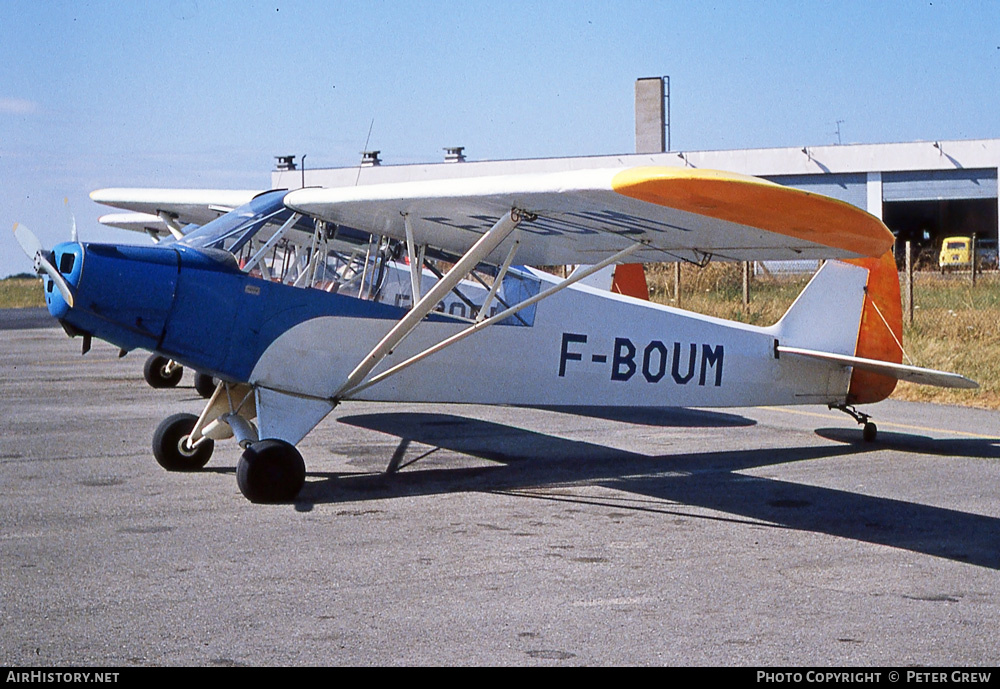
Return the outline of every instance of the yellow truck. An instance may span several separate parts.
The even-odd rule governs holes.
[[[967,268],[971,266],[972,239],[968,237],[959,236],[955,237],[948,237],[943,240],[942,246],[939,257],[939,265],[941,272],[961,268]]]

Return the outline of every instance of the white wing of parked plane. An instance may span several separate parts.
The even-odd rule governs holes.
[[[113,213],[104,215],[98,218],[98,222],[106,226],[147,234],[157,241],[163,238],[172,236],[170,229],[161,217],[147,213]]]
[[[191,223],[202,225],[246,203],[259,194],[261,190],[177,189],[108,188],[94,191],[90,195],[92,200],[103,205],[143,214],[160,219],[160,227],[165,229],[172,224],[180,227]],[[121,214],[105,216],[115,222],[107,222],[102,218],[102,223],[122,228],[122,223],[129,225],[123,229],[145,229],[145,227],[136,227],[136,222],[141,224],[143,220],[136,218],[129,220]]]
[[[727,260],[878,257],[892,246],[893,235],[877,218],[848,203],[743,175],[690,168],[640,167],[438,180],[328,188],[308,188],[289,192],[284,203],[293,210],[376,234],[405,239],[409,230],[415,243],[463,254],[506,212],[517,208],[526,219],[520,223],[518,233],[495,248],[485,260],[500,263],[515,240],[520,242],[516,260],[527,265],[592,264],[638,242],[645,245],[628,259],[635,262],[702,261],[710,257]]]

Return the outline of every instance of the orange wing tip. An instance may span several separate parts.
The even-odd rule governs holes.
[[[755,177],[713,170],[658,167],[641,167],[621,171],[612,178],[612,189],[619,194],[642,201],[738,224],[853,253],[861,256],[878,257],[891,248],[894,237],[881,221],[857,207],[836,199],[784,186]]]

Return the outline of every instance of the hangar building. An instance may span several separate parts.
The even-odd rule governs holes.
[[[898,238],[897,249],[906,241],[935,257],[943,237],[976,234],[978,239],[995,245],[998,235],[998,168],[1000,164],[1000,139],[922,141],[899,143],[832,145],[713,151],[667,151],[666,125],[668,118],[661,77],[636,81],[636,154],[516,160],[466,161],[462,147],[446,148],[443,162],[424,164],[383,165],[378,150],[365,153],[360,167],[297,170],[293,156],[280,157],[272,178],[272,188],[329,187],[418,180],[609,167],[653,165],[717,169],[757,176],[790,186],[844,200],[880,217]]]

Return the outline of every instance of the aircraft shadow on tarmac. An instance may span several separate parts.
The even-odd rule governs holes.
[[[1000,459],[1000,439],[974,438],[953,438],[937,439],[914,434],[879,430],[875,448],[885,447],[900,452],[911,452],[929,455],[963,457],[973,457],[987,459]],[[841,428],[822,428],[815,431],[817,435],[833,441],[863,446],[857,432]]]
[[[545,410],[642,425],[685,428],[690,427],[712,428],[721,427],[741,427],[757,425],[755,420],[732,413],[683,408],[605,407],[554,406],[540,408]]]
[[[598,485],[660,500],[667,504],[632,508],[674,516],[683,513],[683,506],[696,506],[734,515],[731,521],[820,533],[903,549],[1000,570],[1000,519],[961,511],[775,479],[742,475],[739,471],[779,464],[863,454],[888,449],[952,456],[986,458],[1000,457],[996,441],[981,439],[939,440],[899,433],[881,433],[878,443],[862,443],[858,430],[822,429],[816,434],[841,444],[652,456],[566,439],[492,422],[446,414],[405,412],[343,416],[338,421],[401,438],[392,461],[407,470],[392,474],[370,471],[358,473],[309,473],[326,480],[308,481],[295,506],[305,511],[315,504],[437,494],[461,491],[504,492],[531,489],[530,498],[595,503],[595,498],[567,495],[564,487],[581,484]],[[439,448],[499,463],[493,466],[421,468],[414,463],[434,453]],[[704,425],[744,425],[725,414],[705,412]],[[695,426],[695,417],[684,416],[684,423]],[[412,442],[429,447],[412,449]],[[629,509],[616,501],[616,509]]]

